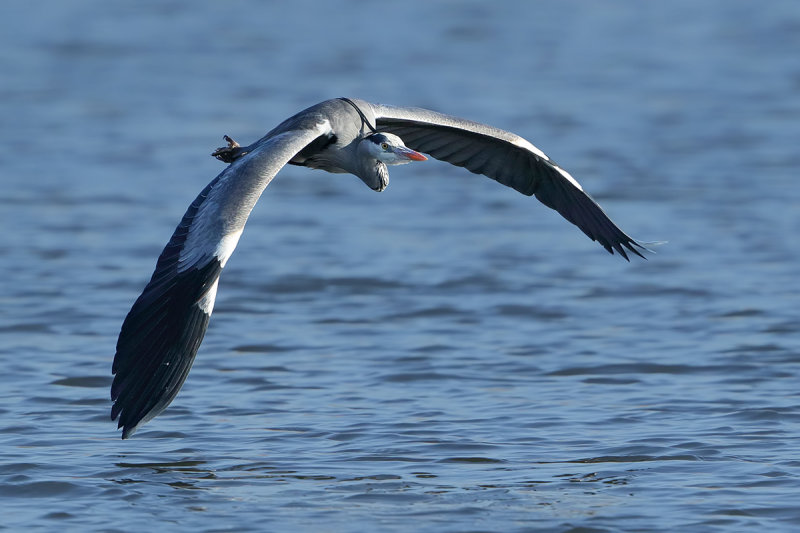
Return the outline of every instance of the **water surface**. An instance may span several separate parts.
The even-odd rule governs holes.
[[[0,490],[3,525],[10,530],[128,531],[149,528],[212,531],[790,531],[800,520],[798,284],[800,90],[800,10],[794,2],[722,2],[406,2],[401,6],[370,3],[141,2],[121,4],[85,0],[11,6],[0,24],[0,94],[2,277],[0,321]],[[614,258],[533,199],[440,162],[393,167],[390,188],[378,195],[352,177],[287,167],[264,194],[223,277],[212,324],[186,386],[170,408],[125,442],[108,419],[111,359],[122,319],[149,277],[158,254],[190,201],[223,167],[208,155],[226,134],[248,143],[307,105],[339,95],[428,107],[519,132],[572,172],[625,230],[643,240],[669,240],[647,261]]]

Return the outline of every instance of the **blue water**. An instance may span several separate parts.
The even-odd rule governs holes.
[[[0,529],[55,531],[572,531],[793,531],[800,526],[800,351],[798,303],[800,208],[800,4],[790,1],[555,2],[113,2],[83,1],[9,3],[0,19],[0,266]],[[529,139],[577,177],[622,228],[641,240],[666,240],[647,261],[614,258],[533,199],[435,160],[393,169],[390,188],[378,195],[351,176],[287,167],[267,189],[222,277],[215,315],[189,379],[171,408],[124,442],[108,417],[111,361],[120,323],[152,272],[157,256],[190,201],[223,167],[208,155],[227,134],[248,143],[303,107],[337,95],[426,107],[507,128]]]

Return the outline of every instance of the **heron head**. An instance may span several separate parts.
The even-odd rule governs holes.
[[[395,165],[408,163],[412,161],[425,161],[427,158],[423,155],[407,147],[399,137],[390,133],[374,133],[364,138],[362,142],[366,144],[368,153],[377,160],[387,165]]]
[[[402,140],[396,135],[389,133],[373,133],[363,138],[358,145],[359,163],[359,171],[355,173],[372,189],[381,192],[388,186],[389,180],[387,165],[396,165],[408,163],[412,161],[423,161],[427,159],[425,156],[405,146]]]

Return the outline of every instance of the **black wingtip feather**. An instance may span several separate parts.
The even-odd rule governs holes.
[[[607,215],[601,207],[586,193],[561,176],[557,166],[549,164],[542,166],[541,162],[530,160],[531,171],[544,172],[543,179],[549,174],[547,185],[538,187],[535,192],[537,199],[547,206],[557,211],[567,220],[576,226],[591,239],[597,242],[612,255],[616,253],[626,260],[630,261],[629,254],[635,254],[643,259],[647,258],[636,248],[647,249],[620,229]]]
[[[218,178],[206,187],[190,206],[159,257],[155,270],[149,282],[130,310],[123,323],[117,343],[112,372],[115,376],[110,391],[112,401],[111,420],[119,419],[118,427],[123,429],[122,439],[130,437],[139,425],[155,416],[165,409],[177,394],[185,380],[207,328],[209,317],[197,304],[212,288],[221,273],[222,266],[216,257],[183,271],[178,272],[178,263],[190,226],[200,207]]]
[[[111,391],[112,401],[111,420],[119,419],[119,427],[123,428],[123,438],[130,436],[138,425],[154,417],[166,408],[177,394],[185,380],[207,329],[209,317],[197,304],[218,277],[222,267],[216,259],[204,267],[177,274],[170,284],[157,283],[149,285],[134,305],[123,324],[118,342],[114,365],[115,375]],[[151,313],[152,309],[165,306],[163,313]]]

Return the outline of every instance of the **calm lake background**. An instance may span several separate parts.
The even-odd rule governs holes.
[[[800,207],[800,5],[796,1],[422,2],[227,2],[74,0],[6,3],[0,25],[0,303],[0,529],[36,531],[481,531],[528,532],[699,531],[796,531],[800,523],[800,352],[798,298]],[[158,254],[193,197],[224,167],[209,155],[226,134],[249,144],[289,115],[337,95],[429,108],[498,126],[524,136],[572,173],[625,231],[642,240],[666,240],[647,261],[611,256],[551,210],[488,179],[436,161],[393,168],[390,188],[378,195],[354,177],[287,167],[267,189],[224,273],[211,326],[185,387],[169,409],[123,442],[109,418],[110,367],[120,323],[151,274]]]

